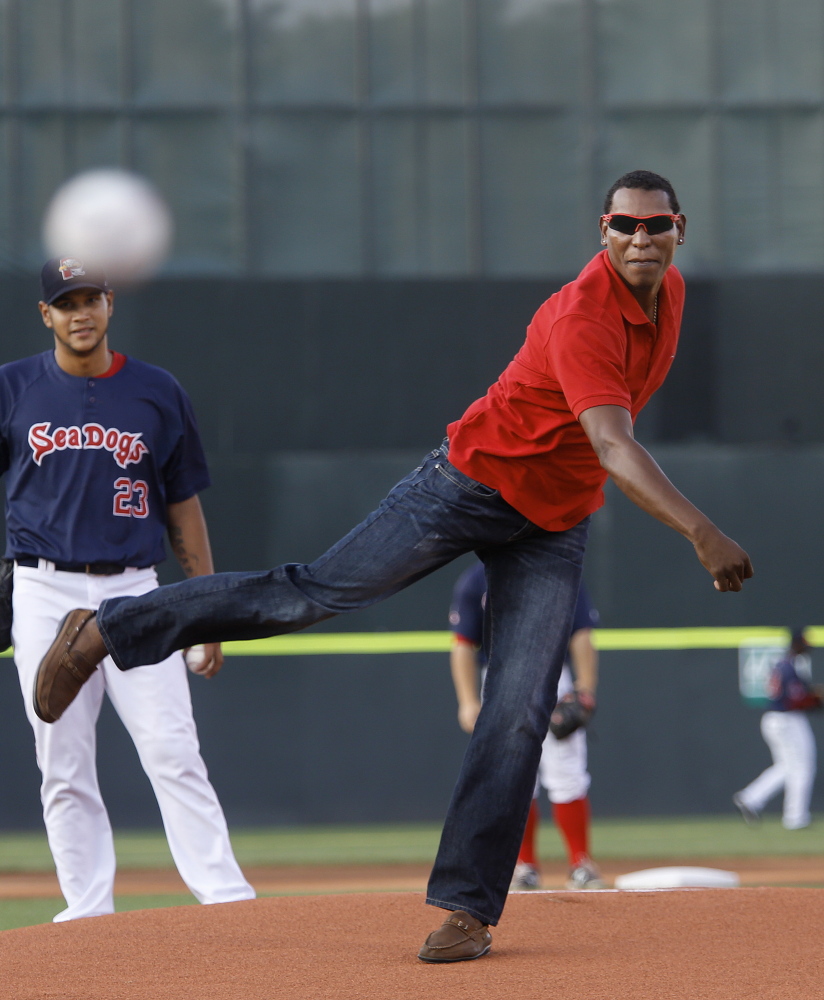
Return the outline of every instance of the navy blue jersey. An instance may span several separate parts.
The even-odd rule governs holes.
[[[486,581],[483,563],[479,562],[462,573],[455,584],[449,616],[449,621],[452,631],[476,646],[483,647],[483,622],[485,601]],[[572,634],[582,629],[598,627],[599,622],[599,614],[593,606],[585,587],[581,583],[572,626]],[[481,649],[481,655],[485,662],[485,656]]]
[[[770,710],[782,712],[815,708],[819,707],[820,700],[809,683],[799,675],[796,669],[795,658],[791,651],[772,668],[767,686],[770,703]]]
[[[121,369],[108,378],[67,375],[57,364],[52,351],[0,366],[0,474],[6,473],[7,557],[36,556],[59,562],[78,563],[105,561],[136,567],[151,566],[163,560],[167,505],[188,499],[210,484],[209,476],[190,400],[174,378],[160,368],[128,358]]]

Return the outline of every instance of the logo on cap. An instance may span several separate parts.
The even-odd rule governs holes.
[[[82,263],[78,260],[74,258],[64,258],[60,260],[58,269],[64,281],[69,280],[73,277],[84,276],[86,272]]]

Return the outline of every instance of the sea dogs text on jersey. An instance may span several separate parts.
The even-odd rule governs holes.
[[[145,443],[141,440],[142,432],[133,433],[121,431],[116,428],[106,429],[97,423],[89,423],[82,426],[59,427],[50,433],[51,422],[33,424],[28,433],[28,443],[32,449],[34,462],[40,466],[44,457],[52,452],[70,449],[77,450],[104,449],[111,452],[117,465],[124,469],[130,464],[137,463],[149,450]]]

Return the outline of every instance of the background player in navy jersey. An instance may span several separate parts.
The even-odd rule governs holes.
[[[41,273],[40,315],[54,335],[54,350],[0,366],[0,473],[6,473],[7,558],[14,559],[13,628],[14,654],[27,713],[34,731],[46,828],[66,906],[55,921],[112,913],[115,860],[111,826],[99,791],[96,769],[96,723],[105,691],[130,734],[157,798],[172,855],[184,881],[201,902],[213,903],[254,897],[233,856],[223,813],[200,756],[183,656],[179,652],[144,672],[122,673],[108,659],[59,722],[47,726],[30,706],[36,669],[59,622],[78,601],[92,608],[109,596],[141,594],[157,586],[154,565],[164,558],[163,536],[166,530],[187,577],[213,573],[208,533],[197,495],[210,481],[190,402],[179,384],[166,371],[109,350],[107,335],[114,297],[103,274],[87,272],[79,259],[48,260]],[[220,645],[208,646],[197,672],[210,677],[222,666]]]
[[[816,742],[806,713],[823,707],[820,690],[811,684],[811,665],[808,653],[810,647],[803,629],[793,631],[790,648],[772,670],[768,682],[769,708],[761,718],[761,733],[771,752],[773,763],[747,786],[733,796],[733,802],[747,823],[757,822],[768,801],[783,790],[784,794],[782,823],[785,829],[796,830],[806,828],[811,822],[810,805],[816,771]]]
[[[589,828],[590,810],[588,794],[591,779],[587,769],[587,747],[584,727],[559,740],[549,732],[543,744],[535,792],[512,882],[512,889],[539,888],[540,880],[535,844],[539,819],[537,795],[542,785],[548,791],[554,819],[565,841],[570,869],[568,889],[601,889],[605,885],[589,855]],[[483,564],[479,562],[462,573],[454,588],[449,620],[454,636],[450,657],[451,672],[458,702],[458,722],[465,732],[472,733],[481,707],[480,673],[486,661],[483,624],[486,593],[486,579]],[[598,669],[597,653],[592,644],[591,631],[600,620],[583,584],[579,591],[567,657],[558,686],[558,700],[574,690],[594,708]]]

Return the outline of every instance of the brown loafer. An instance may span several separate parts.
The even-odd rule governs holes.
[[[418,954],[418,958],[427,962],[452,962],[476,959],[484,955],[490,950],[492,939],[487,925],[466,912],[459,910],[451,913],[442,926],[430,934]]]
[[[54,641],[38,667],[33,690],[33,705],[36,715],[47,724],[58,720],[78,694],[82,686],[96,669],[98,664],[108,653],[94,621],[96,611],[85,609],[77,609],[70,612],[63,620]]]

